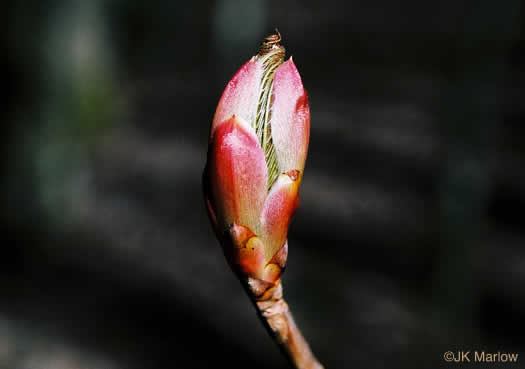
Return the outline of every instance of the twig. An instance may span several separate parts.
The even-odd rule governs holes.
[[[318,362],[301,332],[297,326],[288,305],[283,297],[283,291],[281,281],[279,278],[275,284],[269,287],[262,295],[256,296],[253,290],[250,286],[245,286],[250,297],[256,308],[259,317],[272,337],[294,368],[299,369],[324,369],[323,365]]]

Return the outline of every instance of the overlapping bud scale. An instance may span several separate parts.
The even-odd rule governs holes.
[[[228,84],[218,104],[211,128],[207,163],[204,175],[204,190],[208,213],[228,261],[236,271],[246,277],[266,283],[273,283],[278,280],[285,265],[287,253],[287,231],[292,216],[298,205],[298,191],[302,176],[308,147],[310,119],[308,101],[300,76],[291,58],[284,62],[284,48],[274,41],[262,44],[260,53],[243,65]]]

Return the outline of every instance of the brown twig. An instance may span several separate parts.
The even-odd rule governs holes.
[[[283,353],[295,369],[324,369],[323,365],[318,362],[294,320],[288,305],[284,299],[282,289],[281,281],[280,279],[274,284],[268,287],[262,295],[257,296],[252,286],[245,286],[250,296],[256,307],[259,316],[264,325]]]

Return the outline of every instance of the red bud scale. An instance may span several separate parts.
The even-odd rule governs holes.
[[[303,173],[308,146],[310,117],[308,99],[299,74],[292,59],[284,61],[285,49],[280,45],[281,37],[278,32],[263,40],[258,54],[245,63],[227,85],[218,104],[211,127],[207,162],[203,178],[205,202],[212,225],[230,266],[239,277],[257,307],[261,317],[293,364],[300,369],[321,368],[294,322],[287,304],[282,297],[281,274],[285,266],[288,252],[287,233],[291,218],[298,205],[298,192]]]

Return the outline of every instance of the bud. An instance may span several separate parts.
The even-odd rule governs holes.
[[[284,61],[285,49],[280,45],[281,35],[271,35],[263,41],[259,53],[243,65],[228,84],[218,104],[210,132],[208,155],[204,176],[204,195],[210,219],[230,265],[241,277],[246,278],[253,292],[263,292],[278,281],[286,262],[287,252],[287,231],[292,216],[298,205],[298,190],[302,178],[308,146],[310,117],[308,99],[299,74],[292,59]]]

